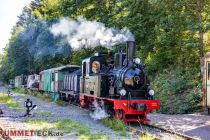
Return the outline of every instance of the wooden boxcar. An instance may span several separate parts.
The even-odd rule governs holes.
[[[60,67],[45,70],[40,72],[39,74],[40,76],[39,90],[50,94],[53,99],[55,100],[59,99],[60,95],[60,92],[59,92],[62,88],[62,84],[63,78],[65,74],[69,74],[79,69],[80,67],[76,65],[68,65]]]
[[[208,109],[208,114],[210,114],[210,52],[208,52],[203,58],[203,62],[202,60],[203,65],[202,69],[203,81],[203,106]]]

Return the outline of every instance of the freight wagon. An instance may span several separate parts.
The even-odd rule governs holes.
[[[63,81],[62,84],[62,89],[60,90],[60,94],[62,99],[71,103],[77,103],[79,102],[78,98],[79,100],[80,84],[80,79],[81,73],[81,69],[78,70],[70,74],[68,74],[64,75]]]
[[[55,100],[59,99],[60,95],[60,92],[58,91],[62,90],[62,83],[64,75],[69,74],[79,69],[80,67],[76,65],[68,65],[60,67],[45,70],[40,72],[39,74],[40,76],[39,90],[46,93],[49,93],[51,97]]]

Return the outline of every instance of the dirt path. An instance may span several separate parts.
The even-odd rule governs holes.
[[[204,140],[210,140],[210,116],[207,115],[197,114],[172,115],[158,114],[150,114],[148,117],[152,120],[152,124],[154,124],[165,128],[170,129],[177,132],[183,133],[187,135],[191,136]]]

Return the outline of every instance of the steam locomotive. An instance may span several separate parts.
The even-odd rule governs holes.
[[[89,108],[93,111],[96,107],[96,106],[106,110],[106,111],[110,116],[114,116],[119,119],[125,122],[133,122],[140,121],[144,122],[149,121],[146,116],[151,110],[155,110],[159,109],[160,104],[158,100],[153,100],[154,90],[150,89],[150,84],[147,76],[144,71],[144,64],[142,64],[139,58],[135,57],[135,42],[129,41],[131,42],[127,42],[126,53],[120,52],[113,54],[108,52],[106,53],[96,53],[95,55],[85,59],[82,62],[82,68],[78,70],[73,73],[65,75],[63,81],[63,89],[60,93],[62,99],[80,103],[81,107],[85,108]]]
[[[68,101],[74,104],[80,104],[81,107],[89,109],[93,111],[97,108],[100,108],[104,110],[111,116],[121,120],[125,122],[146,122],[150,120],[147,117],[147,115],[151,110],[155,110],[159,109],[160,103],[159,101],[153,99],[154,94],[154,90],[151,89],[149,81],[144,71],[144,64],[142,64],[140,59],[135,56],[135,50],[136,46],[134,41],[128,41],[126,48],[126,52],[122,52],[115,53],[109,52],[99,52],[92,56],[83,60],[81,68],[77,66],[73,65],[69,65],[57,68],[47,70],[40,72],[40,81],[39,90],[50,93],[55,100],[59,98],[63,100]]]

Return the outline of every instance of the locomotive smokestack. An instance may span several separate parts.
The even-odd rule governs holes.
[[[128,61],[127,65],[132,66],[133,64],[133,59],[135,55],[135,50],[136,46],[135,41],[128,41],[127,44],[126,53],[127,53],[126,57],[127,55],[127,63]]]

